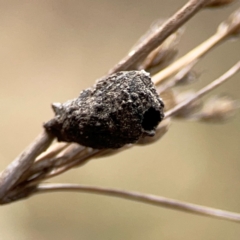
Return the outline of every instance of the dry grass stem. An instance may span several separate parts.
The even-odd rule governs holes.
[[[163,93],[163,92],[176,86],[181,82],[187,81],[186,85],[187,84],[190,83],[191,80],[188,79],[190,74],[192,74],[192,70],[195,65],[197,64],[198,60],[199,59],[195,59],[186,66],[179,70],[179,72],[174,76],[164,83],[159,84],[159,86],[157,86],[157,90],[159,94]]]
[[[157,85],[161,84],[174,74],[175,74],[185,67],[204,55],[208,52],[214,47],[225,40],[225,39],[235,35],[239,31],[240,27],[240,9],[237,10],[237,11],[230,15],[228,19],[222,23],[220,25],[216,33],[204,42],[202,43],[184,56],[176,61],[172,64],[163,70],[153,76],[153,82]]]
[[[234,65],[234,66],[221,76],[217,79],[212,82],[205,87],[200,90],[192,97],[187,99],[176,106],[170,110],[165,113],[165,118],[171,117],[186,106],[190,104],[197,99],[202,97],[223,83],[230,79],[230,77],[237,73],[240,69],[240,61]]]
[[[163,43],[163,41],[173,33],[200,10],[211,0],[191,0],[171,17],[157,29],[155,33],[141,43],[138,48],[131,52],[112,69],[108,72],[111,74],[116,72],[130,69],[142,60],[147,57],[147,55],[161,44]]]
[[[122,190],[71,184],[42,184],[42,182],[67,171],[72,168],[82,166],[92,159],[114,155],[133,146],[146,146],[155,142],[162,138],[167,132],[172,122],[173,118],[178,116],[186,120],[195,118],[200,121],[210,121],[219,118],[226,119],[233,114],[238,107],[234,104],[234,100],[226,99],[220,99],[223,101],[214,102],[215,111],[204,108],[201,112],[194,115],[191,111],[191,104],[198,100],[229,79],[240,70],[240,61],[238,62],[224,74],[184,100],[179,103],[172,88],[180,84],[188,84],[192,81],[197,80],[197,76],[192,76],[193,72],[193,68],[200,58],[208,52],[215,46],[231,37],[238,37],[240,30],[240,10],[236,10],[226,21],[222,22],[214,35],[181,58],[151,77],[163,99],[167,96],[165,102],[165,119],[157,126],[155,137],[144,137],[135,144],[129,144],[117,150],[109,149],[100,150],[82,146],[74,143],[55,143],[51,146],[54,137],[44,131],[32,144],[1,173],[0,178],[0,204],[4,204],[26,198],[38,193],[46,193],[58,191],[70,191],[85,192],[113,196],[169,208],[201,215],[209,216],[237,222],[240,222],[240,214],[215,209],[148,194],[143,194],[136,192]],[[190,0],[187,4],[161,25],[154,29],[151,35],[145,38],[121,61],[109,71],[109,74],[124,70],[143,69],[152,71],[152,67],[159,69],[168,64],[175,57],[178,35],[176,32],[182,25],[200,10],[206,7],[215,7],[234,2],[227,0]],[[189,116],[179,113],[185,110],[192,113]],[[161,61],[157,62],[157,58],[162,54]],[[161,51],[166,51],[163,55]]]
[[[184,202],[173,199],[163,197],[150,194],[144,194],[137,192],[122,190],[101,187],[97,187],[77,184],[68,184],[55,183],[51,184],[41,184],[35,189],[36,193],[43,193],[59,191],[71,191],[91,193],[111,196],[135,201],[162,207],[178,210],[185,212],[213,217],[236,222],[240,223],[240,214],[232,213],[234,212],[225,211],[217,209]]]
[[[50,135],[45,131],[43,131],[29,147],[19,156],[1,173],[0,178],[0,199],[4,197],[5,197],[6,193],[13,187],[25,172],[29,170],[37,156],[48,148],[52,142],[54,138],[54,137]]]

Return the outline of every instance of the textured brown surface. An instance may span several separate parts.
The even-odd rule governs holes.
[[[86,146],[99,149],[106,148],[119,148],[127,144],[136,142],[142,136],[154,136],[157,125],[163,118],[163,103],[159,97],[148,73],[144,71],[128,71],[126,72],[120,72],[111,75],[98,81],[96,85],[81,92],[78,98],[70,100],[63,104],[54,104],[53,106],[56,116],[44,125],[46,129],[57,137],[59,141],[76,142]]]

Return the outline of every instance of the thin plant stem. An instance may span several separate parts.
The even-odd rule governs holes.
[[[108,188],[101,187],[75,184],[50,183],[52,184],[40,184],[36,189],[34,193],[46,193],[60,191],[66,191],[83,192],[97,194],[106,195],[136,201],[157,206],[168,208],[175,210],[212,217],[240,223],[240,214],[235,213],[218,209],[212,208],[190,203],[180,201],[164,197],[148,194],[130,191]]]
[[[238,35],[239,30],[240,26],[240,9],[238,9],[229,16],[229,18],[220,24],[215,34],[195,48],[166,68],[153,76],[152,81],[157,85],[165,81],[171,76],[179,71],[191,63],[195,60],[203,56],[214,47],[216,46],[228,37],[232,35],[234,36]]]
[[[196,93],[193,97],[189,98],[175,106],[175,107],[171,109],[165,113],[165,118],[171,117],[172,116],[182,109],[186,106],[190,104],[197,99],[204,96],[205,95],[220,85],[228,80],[232,76],[240,70],[240,61],[239,61],[231,68],[221,76],[203,88],[197,92]]]
[[[201,9],[210,1],[208,0],[190,0],[178,11],[164,23],[148,38],[142,42],[139,46],[131,52],[109,71],[109,75],[110,74],[120,71],[127,70],[131,70],[132,66],[133,66],[137,63],[143,59],[147,57],[148,54],[162,43],[169,36],[174,32]]]
[[[200,45],[189,52],[181,58],[176,61],[169,66],[153,76],[152,79],[155,85],[158,85],[166,80],[171,76],[179,71],[183,68],[190,64],[190,63],[206,54],[206,53],[223,40],[226,36],[226,34],[222,34],[216,33],[204,42],[200,44]]]
[[[48,148],[52,142],[54,138],[55,137],[45,131],[43,131],[27,149],[22,153],[10,164],[8,166],[0,175],[0,202],[2,201],[1,200],[6,194],[15,184],[21,177],[24,174],[29,170],[33,163],[36,157]]]

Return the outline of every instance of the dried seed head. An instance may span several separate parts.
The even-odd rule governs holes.
[[[219,25],[218,30],[220,32],[227,32],[229,36],[236,37],[238,37],[240,33],[240,9],[237,9],[236,11],[231,14],[227,20],[223,22]]]
[[[184,30],[182,27],[172,34],[159,46],[155,49],[142,61],[138,63],[133,67],[136,69],[141,70],[143,69],[153,74],[159,71],[171,63],[174,59],[178,53],[178,51],[177,47],[184,32]],[[138,47],[153,34],[157,31],[158,31],[160,27],[165,21],[164,19],[159,19],[154,22],[153,23],[148,31],[142,36],[140,38],[137,42],[132,48],[129,54],[130,55],[135,52]]]
[[[190,84],[197,81],[200,75],[200,74],[195,71],[192,69],[194,66],[198,61],[198,59],[195,60],[180,70],[176,75],[171,78],[166,82],[165,82],[159,86],[157,88],[158,92],[161,93],[176,86],[180,86]]]
[[[125,71],[110,75],[110,76],[99,80],[94,86],[81,92],[79,97],[60,105],[54,103],[53,108],[56,116],[44,125],[46,129],[57,137],[59,141],[76,142],[86,146],[99,149],[106,148],[118,148],[129,143],[135,143],[138,139],[144,135],[153,136],[158,123],[163,119],[163,102],[159,97],[148,73],[144,71]]]
[[[235,100],[228,96],[216,96],[208,100],[204,106],[203,110],[200,113],[196,114],[197,120],[200,120],[206,122],[223,122],[227,120],[235,115],[239,107],[239,103]]]
[[[193,70],[191,70],[185,74],[181,79],[180,77],[178,81],[176,81],[176,86],[188,85],[189,84],[195,83],[198,79],[200,75],[200,73]]]
[[[177,112],[177,114],[173,117],[180,118],[187,118],[185,119],[191,118],[192,114],[193,114],[197,111],[202,107],[202,103],[201,99],[196,99],[196,100],[186,106]],[[186,99],[191,98],[197,94],[194,91],[190,90],[185,92],[184,92],[177,94],[176,93],[177,103],[180,103]]]
[[[179,28],[176,32],[172,34],[158,47],[149,54],[139,67],[139,69],[144,69],[147,71],[151,72],[151,74],[153,74],[161,70],[165,67],[167,66],[174,60],[178,53],[178,51],[177,47],[179,43],[180,39],[184,32],[183,28]]]

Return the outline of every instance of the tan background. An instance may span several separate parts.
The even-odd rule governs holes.
[[[180,0],[102,0],[98,1],[80,0],[63,1],[55,0],[8,1],[0,0],[0,110],[1,114],[0,129],[0,169],[4,168],[40,131],[42,123],[53,116],[50,103],[56,101],[62,102],[77,96],[80,90],[89,86],[126,54],[128,50],[155,19],[169,16],[186,1]],[[175,121],[169,132],[160,142],[148,147],[137,147],[112,157],[92,161],[82,168],[73,170],[53,180],[57,182],[71,182],[114,187],[150,193],[232,211],[240,212],[240,149],[239,145],[240,135],[240,114],[227,124],[213,125]],[[134,240],[159,239],[232,240],[240,238],[240,228],[238,224],[179,212],[108,197],[74,193],[55,193],[36,196],[30,199],[0,207],[0,240],[48,240],[83,239],[87,240],[104,239],[129,239]],[[240,6],[239,2],[229,7],[212,11],[208,10],[202,12],[187,24],[187,30],[180,44],[180,55],[191,49],[212,34],[220,21],[227,17],[234,9]],[[209,54],[196,68],[203,72],[200,84],[192,86],[197,87],[205,84],[221,74],[239,60],[240,45],[237,41],[223,44]],[[215,92],[227,93],[236,98],[240,98],[240,79],[239,74]]]

